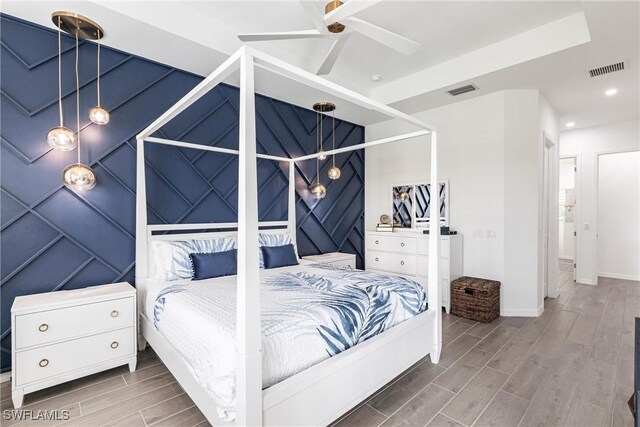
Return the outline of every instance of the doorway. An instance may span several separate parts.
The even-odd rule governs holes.
[[[597,193],[596,232],[596,255],[597,277],[603,277],[640,281],[640,225],[638,219],[640,215],[640,151],[625,151],[622,152],[599,153],[597,157]]]
[[[559,161],[559,184],[558,205],[559,237],[558,248],[559,260],[558,283],[561,288],[568,280],[575,281],[577,260],[576,252],[576,215],[577,211],[576,182],[577,164],[575,157],[562,157]]]
[[[542,229],[540,246],[542,250],[540,290],[539,295],[541,296],[540,305],[546,297],[550,297],[554,298],[558,296],[557,279],[556,226],[556,219],[557,211],[556,204],[557,161],[557,157],[555,144],[544,132],[543,140],[542,177],[541,223]]]

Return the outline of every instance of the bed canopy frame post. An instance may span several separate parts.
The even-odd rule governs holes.
[[[136,240],[136,261],[135,268],[136,288],[142,287],[137,285],[148,277],[148,264],[147,257],[148,251],[147,228],[147,209],[146,186],[144,143],[144,139],[138,137],[136,147]],[[137,330],[138,351],[143,351],[146,347],[146,342],[140,330]],[[142,306],[144,299],[138,296],[138,312],[142,312]]]
[[[236,399],[237,425],[262,426],[262,361],[260,311],[251,308],[260,307],[260,281],[259,270],[257,174],[256,149],[254,66],[252,56],[243,51],[240,60],[240,86],[238,196],[238,246],[236,334],[237,357],[236,384]]]
[[[439,285],[440,275],[439,270],[440,236],[439,188],[439,184],[437,166],[437,131],[432,131],[430,138],[430,178],[431,184],[430,229],[429,244],[428,289],[429,305],[432,301],[436,301],[436,308],[438,312],[435,317],[434,327],[435,331],[435,350],[429,354],[432,362],[438,364],[442,347],[442,331],[441,326],[442,322],[441,293]]]
[[[291,160],[289,163],[288,180],[289,178],[288,197],[288,231],[291,236],[292,242],[294,245],[297,243],[296,234],[297,230],[296,221],[296,202],[295,198],[296,194],[295,187],[295,161]]]

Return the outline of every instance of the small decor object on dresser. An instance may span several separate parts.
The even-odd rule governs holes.
[[[136,318],[136,290],[127,282],[118,283],[73,290],[52,292],[16,297],[11,309],[12,335],[12,398],[15,408],[21,407],[25,394],[122,365],[128,364],[131,372],[136,368],[136,339],[137,335]]]
[[[489,323],[499,317],[500,311],[500,282],[496,281],[478,278],[464,276],[451,281],[451,313],[464,318],[485,323]]]

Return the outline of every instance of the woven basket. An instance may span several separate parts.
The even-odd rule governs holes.
[[[451,313],[464,318],[485,323],[489,323],[499,317],[500,309],[500,282],[485,279],[463,276],[451,282],[451,290],[452,302]]]

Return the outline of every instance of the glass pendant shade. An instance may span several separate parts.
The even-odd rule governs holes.
[[[89,117],[92,122],[98,125],[104,125],[108,123],[110,118],[109,114],[106,110],[101,107],[95,107],[90,110]]]
[[[77,145],[77,139],[75,134],[72,130],[62,126],[60,126],[51,129],[47,134],[47,141],[50,146],[54,149],[62,151],[69,151],[75,149]]]
[[[333,180],[335,180],[339,179],[341,175],[341,170],[336,166],[332,166],[328,171],[328,177]]]
[[[318,159],[322,161],[326,159],[327,157],[327,156],[324,151],[319,151],[318,154],[319,154]]]
[[[96,178],[92,169],[88,166],[81,163],[74,163],[63,170],[63,179],[66,185],[75,191],[91,190],[96,184]]]
[[[321,199],[325,197],[326,195],[326,190],[325,186],[319,183],[318,183],[311,185],[311,191],[315,199]]]

